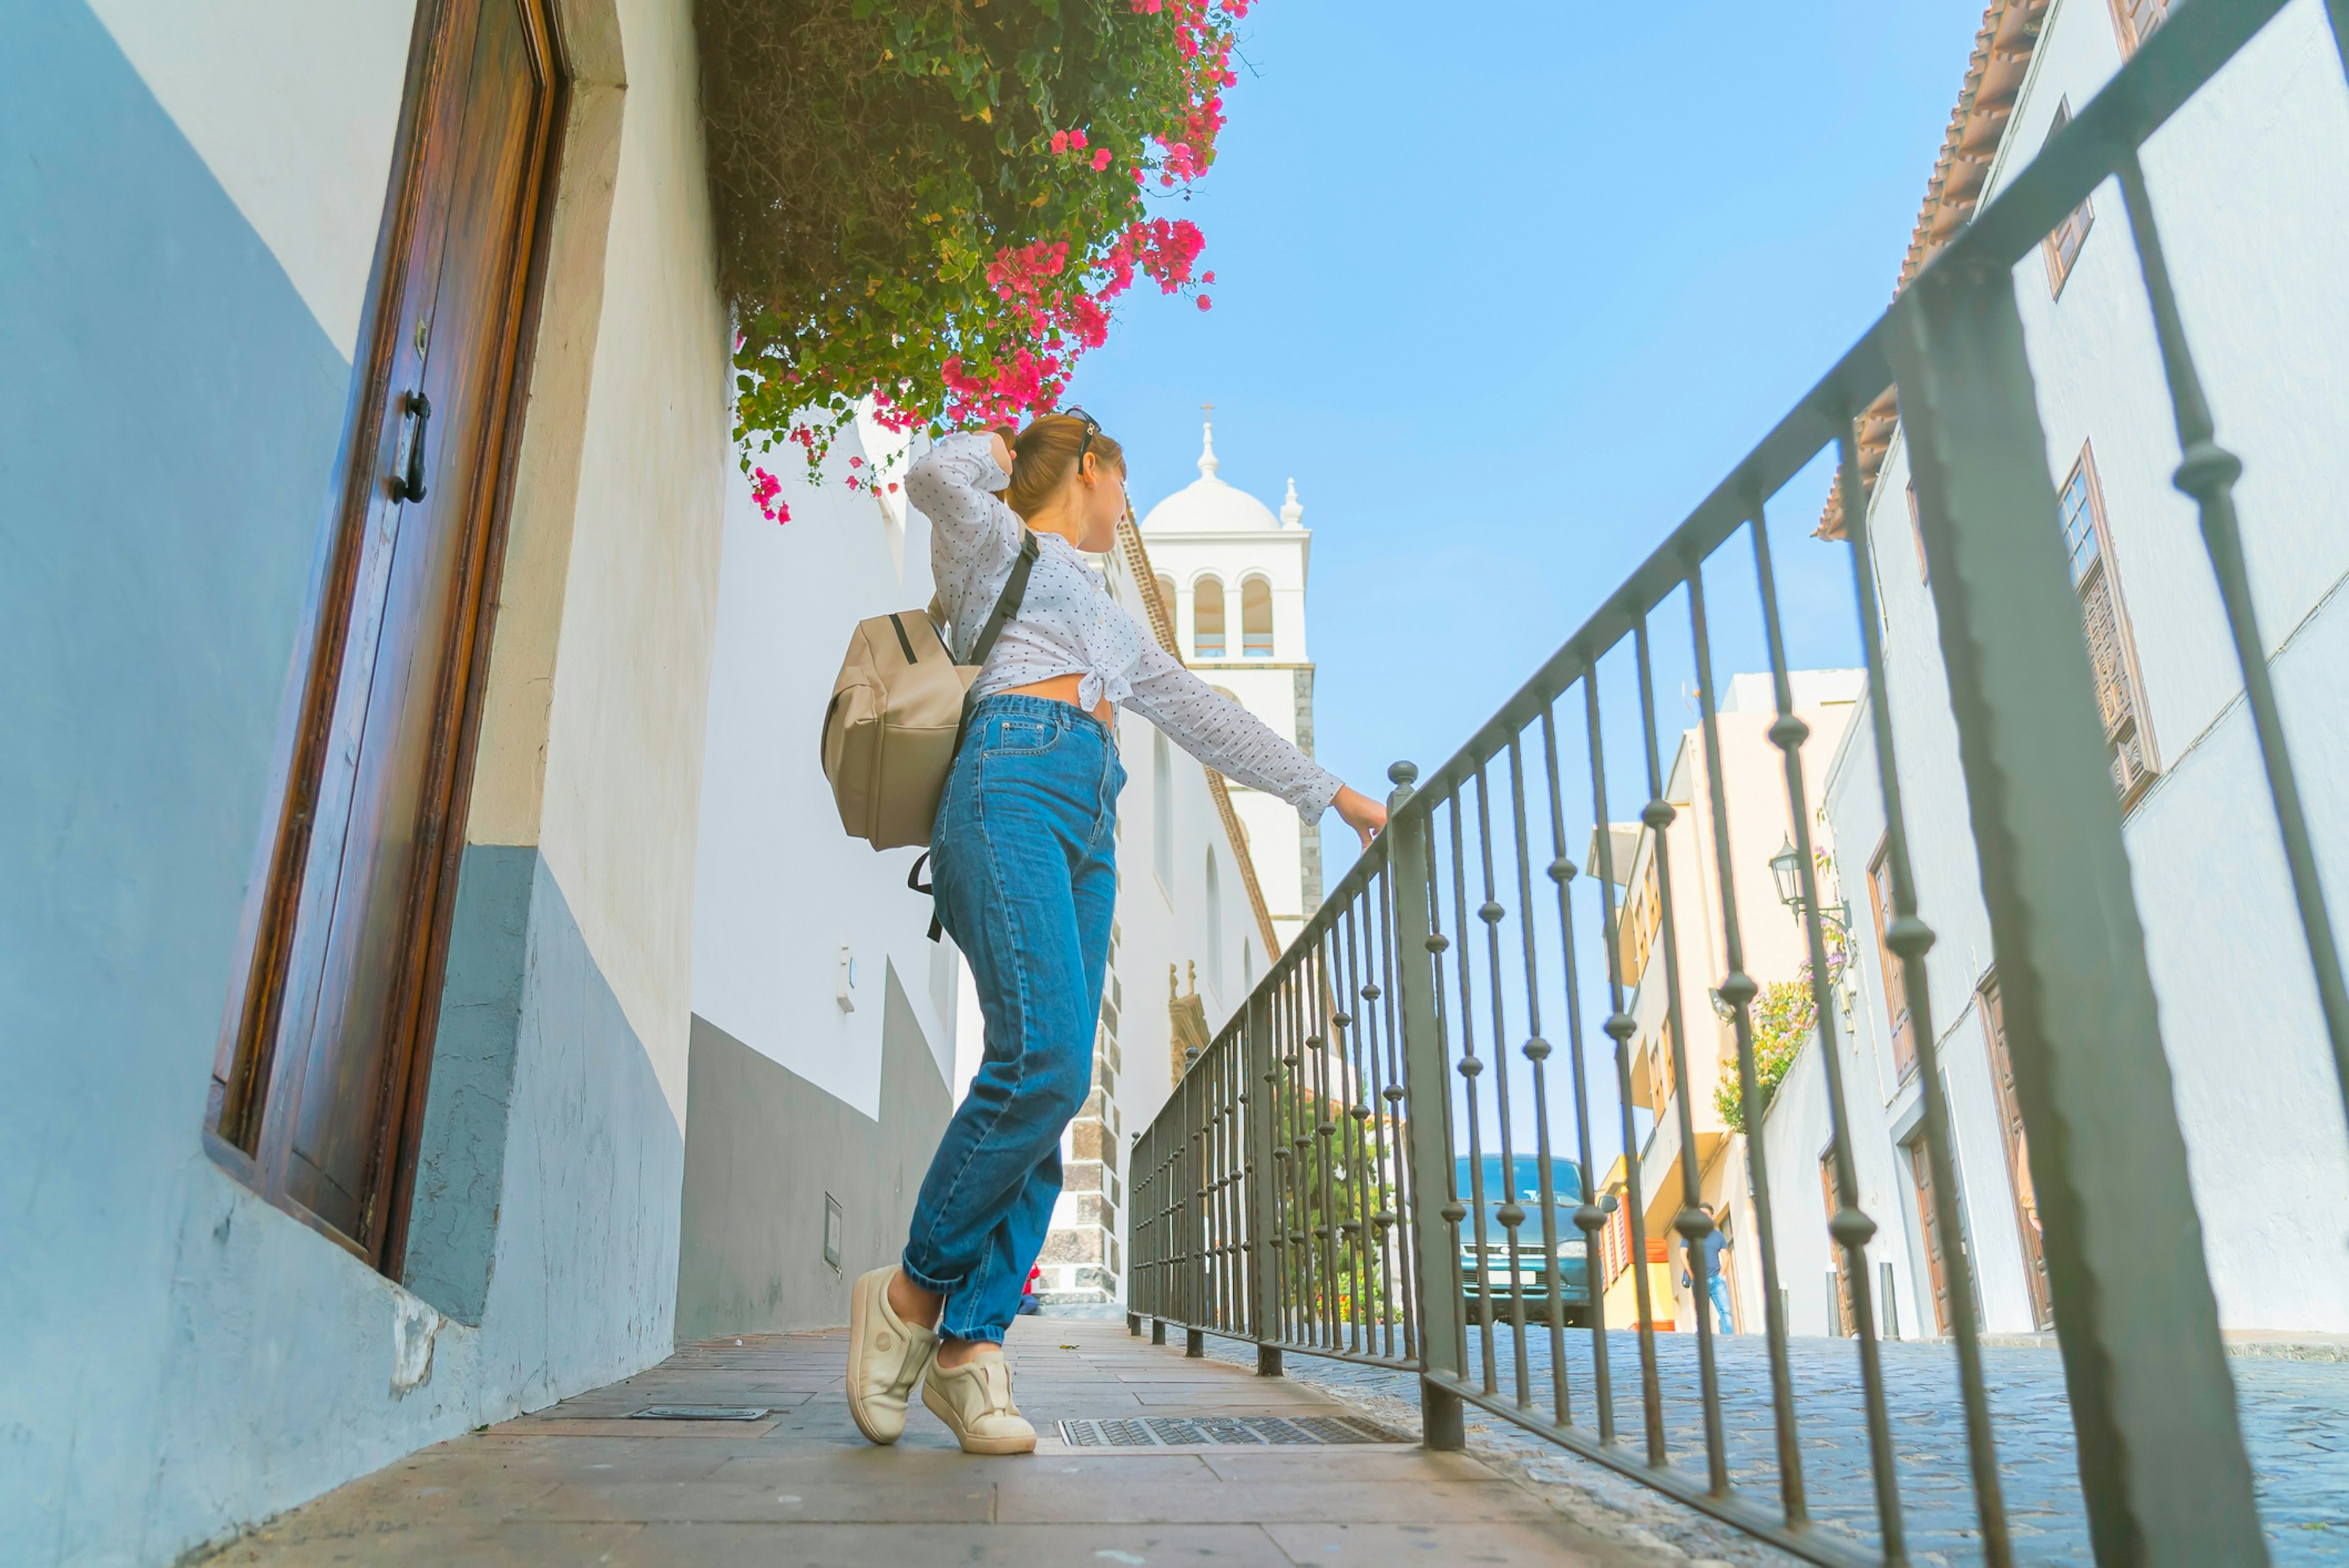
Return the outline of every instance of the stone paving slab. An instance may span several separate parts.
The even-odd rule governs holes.
[[[1033,1457],[986,1459],[962,1455],[940,1424],[917,1407],[899,1445],[877,1449],[856,1435],[840,1390],[846,1345],[840,1332],[720,1340],[686,1347],[659,1367],[487,1430],[429,1448],[281,1516],[209,1555],[217,1563],[429,1565],[612,1563],[703,1568],[1003,1563],[1022,1568],[1133,1568],[1194,1563],[1275,1568],[1481,1563],[1570,1568],[1636,1568],[1689,1559],[1600,1537],[1555,1508],[1542,1489],[1465,1454],[1432,1454],[1409,1444],[1102,1449],[1071,1448],[1057,1439],[1057,1420],[1153,1414],[1334,1416],[1357,1412],[1329,1391],[1129,1337],[1121,1321],[1022,1318],[1009,1345],[1022,1407],[1048,1438]],[[778,1407],[757,1422],[630,1420],[623,1412],[657,1404]]]

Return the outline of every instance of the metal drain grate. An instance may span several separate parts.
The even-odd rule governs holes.
[[[755,1421],[770,1414],[770,1408],[710,1407],[703,1406],[655,1406],[631,1412],[631,1418],[644,1419]]]
[[[1352,1418],[1319,1417],[1207,1417],[1061,1420],[1059,1424],[1061,1439],[1071,1447],[1146,1448],[1150,1447],[1332,1445],[1404,1442],[1409,1439]]]

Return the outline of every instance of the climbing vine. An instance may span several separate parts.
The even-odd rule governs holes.
[[[1800,965],[1795,978],[1764,985],[1749,1007],[1759,1109],[1765,1114],[1775,1092],[1807,1042],[1816,1037],[1817,1019],[1810,962]],[[1731,1130],[1745,1131],[1745,1116],[1738,1074],[1732,1068],[1723,1072],[1714,1089],[1715,1109]],[[1827,990],[1831,995],[1840,985],[1847,963],[1847,941],[1837,926],[1822,925],[1827,950]]]
[[[1214,161],[1236,32],[1253,0],[698,0],[705,101],[721,283],[735,309],[736,438],[762,508],[776,515],[779,484],[755,459],[782,445],[797,446],[812,477],[861,403],[890,431],[1009,421],[1055,406],[1081,355],[1105,341],[1114,302],[1142,279],[1209,307],[1197,225],[1149,211],[1152,199],[1181,196]],[[849,482],[860,488],[895,483],[863,468]]]

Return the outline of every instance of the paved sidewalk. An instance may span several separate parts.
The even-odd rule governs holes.
[[[1032,1458],[970,1459],[918,1406],[899,1445],[878,1449],[857,1437],[841,1395],[845,1338],[840,1332],[730,1339],[685,1347],[657,1368],[512,1422],[423,1450],[278,1518],[205,1559],[219,1564],[608,1564],[666,1568],[719,1565],[1004,1564],[1023,1568],[1122,1568],[1204,1563],[1289,1568],[1475,1563],[1506,1568],[1619,1568],[1683,1558],[1606,1541],[1559,1512],[1538,1489],[1467,1455],[1432,1454],[1409,1444],[1073,1449],[1057,1439],[1054,1421],[1171,1417],[1333,1417],[1358,1411],[1312,1387],[1129,1337],[1122,1322],[1024,1318],[1010,1340],[1022,1407],[1049,1439]],[[652,1421],[629,1413],[654,1405],[773,1407],[761,1421]]]

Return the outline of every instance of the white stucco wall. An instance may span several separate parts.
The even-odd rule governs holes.
[[[1219,1030],[1246,997],[1250,975],[1260,981],[1274,955],[1266,952],[1233,846],[1216,808],[1203,765],[1169,742],[1172,841],[1166,861],[1174,873],[1172,883],[1160,881],[1155,835],[1160,818],[1154,754],[1155,729],[1145,717],[1122,711],[1118,716],[1119,746],[1130,779],[1119,803],[1120,968],[1125,994],[1120,1032],[1124,1069],[1117,1102],[1128,1140],[1154,1116],[1173,1087],[1172,1026],[1165,1002],[1168,968],[1174,965],[1187,992],[1193,963],[1210,1031]],[[1106,579],[1113,598],[1146,624],[1138,592],[1121,551],[1106,559]],[[1211,962],[1206,864],[1211,851],[1217,861],[1217,916],[1212,923],[1221,939],[1221,965]],[[1297,821],[1295,810],[1268,798],[1233,789],[1236,812],[1245,800],[1269,803]],[[1263,851],[1248,849],[1260,880],[1267,873]],[[1150,552],[1154,571],[1167,573],[1154,543]],[[1223,685],[1220,674],[1203,668],[1202,678]]]
[[[958,959],[949,941],[927,942],[932,901],[905,885],[918,850],[875,851],[843,830],[818,755],[821,725],[853,626],[866,616],[924,607],[933,593],[927,522],[917,511],[889,511],[872,495],[845,488],[848,458],[864,454],[854,431],[837,445],[822,484],[810,484],[793,449],[761,460],[782,480],[792,521],[780,526],[760,514],[740,473],[730,475],[693,916],[692,1012],[869,1117],[880,1119],[883,974],[893,965],[940,1068],[957,1093],[969,1080],[954,1047]],[[845,1013],[835,1003],[835,972],[843,945],[857,961],[857,1007]]]
[[[1849,1052],[1846,1102],[1865,1211],[1880,1227],[1869,1248],[1871,1265],[1892,1260],[1903,1336],[1932,1335],[1937,1326],[1916,1191],[1901,1144],[1915,1136],[1922,1115],[1918,1062],[1902,1073],[1891,1041],[1884,960],[1869,903],[1868,864],[1887,832],[1871,713],[1862,702],[1821,787],[1829,847],[1852,904],[1853,937],[1847,994],[1857,999],[1838,1015],[1838,1028]],[[1929,1020],[1953,1126],[1966,1234],[1985,1332],[2030,1333],[2035,1329],[1978,990],[1989,969],[1970,965],[1967,945],[1938,939],[1926,958]],[[1920,908],[1968,908],[1982,924],[1975,938],[1987,954],[1987,926],[1970,865],[1961,882],[1935,882],[1918,870]],[[1813,1070],[1796,1092],[1781,1091],[1791,1121],[1824,1129],[1826,1106],[1824,1075]],[[1946,810],[1952,802],[1930,795],[1907,801],[1912,823],[1920,810]],[[1912,861],[1920,845],[1911,827]],[[1945,856],[1936,871],[1949,876]]]
[[[154,1563],[446,1437],[636,1371],[667,1354],[674,1300],[694,820],[725,459],[725,345],[706,223],[689,7],[670,0],[556,0],[575,76],[523,435],[498,630],[458,923],[480,851],[522,870],[503,929],[513,947],[502,1162],[487,1194],[496,1264],[477,1321],[456,1322],[252,1192],[207,1158],[200,1137],[243,887],[212,861],[245,861],[268,784],[268,738],[251,710],[276,703],[293,658],[292,611],[248,639],[280,650],[266,671],[222,659],[183,706],[185,764],[212,817],[171,832],[169,799],[124,801],[110,827],[138,851],[110,905],[171,938],[110,993],[77,982],[84,1044],[68,1073],[29,1086],[14,1111],[47,1129],[47,1147],[0,1136],[0,1280],[15,1336],[0,1384],[0,1558],[12,1563]],[[224,527],[171,506],[150,508],[143,549],[229,554],[256,575],[296,575],[314,547],[380,217],[410,48],[410,4],[108,4],[56,7],[40,40],[83,96],[57,106],[62,144],[92,150],[114,184],[76,192],[90,212],[128,191],[145,199],[103,214],[129,278],[212,286],[160,307],[214,325],[257,367],[287,372],[265,339],[290,330],[252,303],[282,268],[286,315],[344,362],[310,396],[325,450],[314,466],[226,437],[246,511]],[[114,455],[166,438],[189,413],[128,399],[107,414]],[[213,628],[198,594],[151,605],[198,660]],[[152,588],[118,552],[94,583],[132,604]],[[210,835],[229,847],[189,876],[163,862],[176,847]],[[231,254],[243,269],[171,272],[177,257]],[[105,961],[105,944],[67,930],[59,952]],[[87,232],[48,211],[43,239],[86,243]],[[91,468],[86,487],[101,494],[120,471]],[[67,287],[51,312],[83,308]]]
[[[1144,531],[1154,571],[1175,583],[1174,615],[1179,644],[1204,680],[1226,690],[1284,738],[1297,742],[1296,684],[1299,667],[1310,668],[1307,640],[1306,595],[1310,531],[1302,528],[1204,530],[1175,524]],[[1264,896],[1284,942],[1300,927],[1309,903],[1318,903],[1321,889],[1306,887],[1302,863],[1302,826],[1293,808],[1235,784],[1231,798],[1246,828]],[[1209,577],[1222,583],[1225,597],[1226,657],[1211,661],[1195,658],[1197,585]],[[1273,646],[1270,657],[1248,658],[1244,654],[1243,587],[1252,576],[1267,581],[1273,615]],[[1354,859],[1348,845],[1325,832],[1323,845],[1325,880]],[[1154,520],[1182,510],[1180,494],[1154,512]]]
[[[345,360],[354,360],[401,106],[415,0],[222,0],[196,6],[172,0],[88,0],[141,77],[281,265]]]
[[[543,851],[571,898],[584,934],[646,1047],[680,1126],[684,1119],[699,760],[716,608],[724,477],[730,472],[727,323],[715,290],[690,8],[661,0],[638,0],[620,10],[630,79],[605,274],[604,309],[566,583],[566,612],[549,722]]]
[[[2349,1135],[2236,668],[2192,504],[2169,486],[2178,450],[2150,318],[2116,183],[2093,195],[2094,223],[2059,297],[2036,252],[2014,270],[2052,474],[2058,482],[2092,444],[2112,540],[2110,563],[2132,626],[2159,777],[2134,806],[2124,829],[2214,1286],[2225,1327],[2339,1331],[2349,1324],[2349,1261],[2339,1220],[2326,1222],[2333,1244],[2310,1247],[2301,1194],[2349,1182]],[[2341,377],[2349,346],[2349,98],[2320,5],[2297,0],[2147,143],[2142,158],[2187,331],[2223,444],[2245,463],[2236,494],[2255,602],[2333,906],[2349,886],[2349,803],[2323,783],[2349,769],[2349,738],[2337,678],[2349,637],[2338,592],[2349,576],[2349,444],[2338,439]],[[1938,934],[1928,965],[1936,1022],[1944,1021],[1974,1229],[1993,1325],[2011,1315],[1995,1235],[2013,1229],[1984,1183],[2003,1181],[1965,1106],[1981,1030],[1967,1010],[1991,957],[1934,620],[1906,515],[1907,454],[1896,438],[1870,502],[1870,526],[1888,629],[1887,671],[1922,916]],[[2106,6],[2061,0],[2051,13],[1991,183],[1993,191],[2037,152],[2060,100],[2078,109],[2120,64]]]

